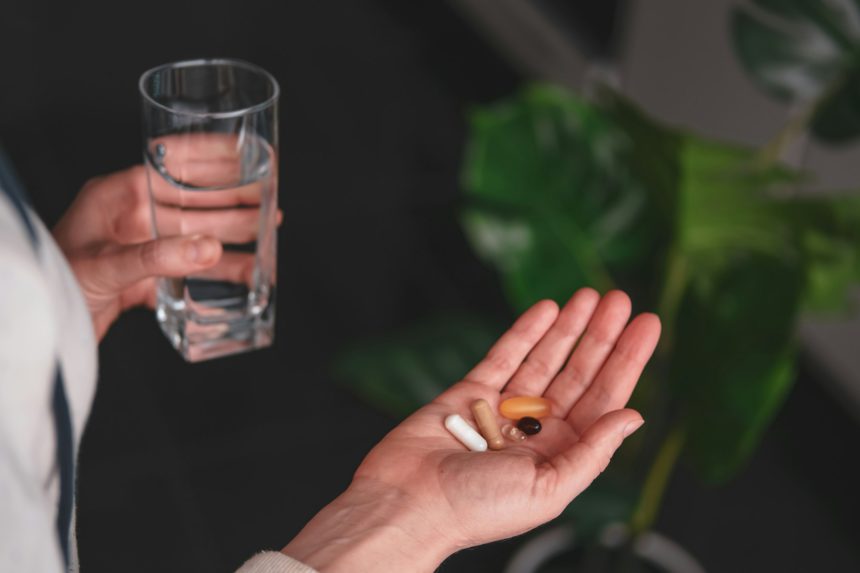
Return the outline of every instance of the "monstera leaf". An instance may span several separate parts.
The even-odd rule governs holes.
[[[589,285],[606,291],[618,275],[639,269],[657,244],[659,213],[649,210],[646,190],[632,179],[626,157],[632,141],[600,109],[561,89],[547,86],[532,86],[515,99],[477,110],[471,118],[472,135],[463,174],[468,206],[463,215],[464,231],[478,254],[498,268],[510,301],[520,311],[543,297],[562,302],[578,287]]]
[[[782,185],[799,181],[802,175],[780,166],[760,163],[755,149],[716,141],[659,124],[618,94],[605,90],[601,96],[601,107],[631,139],[630,152],[624,159],[631,165],[632,177],[648,191],[645,195],[650,199],[647,211],[660,211],[660,218],[671,225],[673,246],[689,263],[703,267],[691,269],[697,273],[705,271],[716,262],[737,251],[759,252],[779,256],[791,256],[795,254],[792,240],[795,220],[787,216],[790,208],[785,202],[775,200],[773,192]]]
[[[792,382],[794,320],[799,310],[804,281],[803,250],[792,205],[773,196],[772,191],[782,183],[796,180],[800,176],[781,167],[761,164],[755,149],[718,142],[658,125],[621,97],[604,94],[604,107],[634,138],[634,150],[652,157],[658,148],[662,154],[640,164],[637,173],[642,180],[668,187],[648,194],[673,205],[675,235],[672,243],[674,271],[686,278],[685,287],[674,295],[679,297],[676,309],[664,308],[671,336],[663,342],[671,345],[669,377],[670,398],[679,409],[686,436],[685,453],[701,477],[708,481],[721,481],[731,476],[750,454]],[[666,278],[667,289],[671,289],[672,275]],[[664,165],[653,165],[657,157]]]
[[[676,399],[682,406],[686,438],[686,454],[701,477],[710,482],[722,482],[733,476],[752,453],[793,381],[794,349],[794,324],[799,309],[803,279],[802,268],[776,258],[754,255],[730,262],[719,272],[693,279],[680,308],[676,325],[677,334],[670,375]]]
[[[814,312],[844,312],[850,309],[848,295],[850,288],[860,283],[860,194],[850,194],[828,195],[818,194],[793,200],[791,207],[799,228],[806,266],[806,284],[804,294],[804,309]]]
[[[860,135],[860,5],[853,0],[753,0],[732,11],[732,34],[736,53],[744,67],[756,83],[768,93],[784,101],[812,105],[810,124],[812,133],[821,140],[833,143],[847,142]]]
[[[495,327],[493,322],[471,315],[444,315],[409,327],[389,337],[371,340],[354,346],[337,359],[334,369],[337,378],[365,400],[399,420],[433,399],[452,384],[459,381],[483,357],[502,330]]]

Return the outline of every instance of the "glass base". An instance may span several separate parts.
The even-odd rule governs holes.
[[[274,339],[274,305],[270,304],[261,314],[235,320],[220,322],[208,321],[201,323],[186,318],[183,313],[170,310],[167,305],[159,305],[156,310],[156,316],[162,330],[172,344],[187,362],[198,362],[272,346]]]

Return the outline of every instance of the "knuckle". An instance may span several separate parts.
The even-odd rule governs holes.
[[[494,370],[501,371],[508,371],[513,369],[514,365],[510,358],[506,355],[500,352],[490,352],[486,357],[487,362]]]
[[[151,241],[143,245],[140,251],[140,257],[142,265],[145,269],[151,269],[159,267],[164,259],[164,250],[161,243],[158,241]]]
[[[536,377],[545,378],[551,376],[553,373],[547,363],[543,358],[535,356],[530,356],[523,365],[523,369],[529,374]]]
[[[602,473],[607,469],[611,462],[612,455],[603,454],[598,460],[599,472]]]
[[[604,350],[615,345],[615,336],[614,332],[607,328],[596,328],[590,331],[588,335],[593,345],[594,345],[599,349]]]
[[[643,362],[643,360],[638,349],[628,344],[616,345],[613,351],[613,363],[621,370],[626,372],[640,367],[639,364]]]
[[[594,384],[588,397],[590,403],[599,407],[603,407],[610,403],[612,399],[612,394],[605,384]]]
[[[582,330],[582,319],[578,316],[572,316],[566,320],[557,322],[556,326],[558,334],[562,339],[569,342],[574,341],[578,338]]]
[[[592,471],[595,475],[600,474],[608,467],[611,458],[603,451],[587,440],[580,441],[587,451],[587,456],[588,462],[592,467]]]
[[[569,385],[576,388],[584,388],[588,383],[586,376],[581,367],[576,362],[570,362],[565,369],[565,376],[567,379]]]

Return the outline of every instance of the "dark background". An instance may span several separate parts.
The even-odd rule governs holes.
[[[140,162],[138,75],[151,66],[178,59],[221,56],[248,59],[271,71],[281,83],[281,204],[286,218],[280,233],[277,341],[272,349],[195,365],[186,365],[164,340],[150,311],[137,310],[120,319],[102,343],[99,389],[79,457],[78,536],[83,571],[230,571],[258,549],[282,547],[316,511],[343,489],[363,455],[394,423],[334,384],[329,368],[336,353],[360,338],[386,333],[419,317],[444,310],[477,309],[510,319],[492,274],[473,257],[457,227],[458,177],[469,107],[512,92],[523,79],[447,3],[387,0],[91,3],[86,7],[13,0],[4,2],[0,22],[0,134],[45,221],[53,225],[87,178]],[[706,490],[681,470],[672,484],[658,528],[681,542],[712,571],[860,571],[856,463],[859,427],[812,377],[808,366],[749,469],[729,486]],[[615,3],[603,9],[568,14],[568,28],[596,55],[610,51],[607,38]],[[518,539],[465,552],[446,562],[441,571],[501,571]]]

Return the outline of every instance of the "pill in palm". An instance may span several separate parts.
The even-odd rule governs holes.
[[[528,437],[525,433],[518,428],[512,424],[505,424],[501,429],[502,435],[510,440],[516,442],[523,441]]]
[[[542,426],[539,420],[535,418],[526,416],[520,419],[517,423],[517,428],[523,432],[528,435],[534,435],[540,432],[542,428]]]
[[[447,430],[464,445],[472,451],[486,451],[488,446],[487,441],[471,426],[458,414],[451,414],[445,418],[444,425]]]
[[[552,411],[552,403],[547,399],[541,397],[531,396],[520,396],[504,400],[500,405],[500,413],[506,418],[514,420],[518,420],[524,417],[540,418],[550,416]]]
[[[483,436],[489,444],[490,449],[497,450],[504,448],[504,440],[499,429],[495,414],[487,401],[483,399],[478,399],[472,403],[471,410],[480,431]]]

